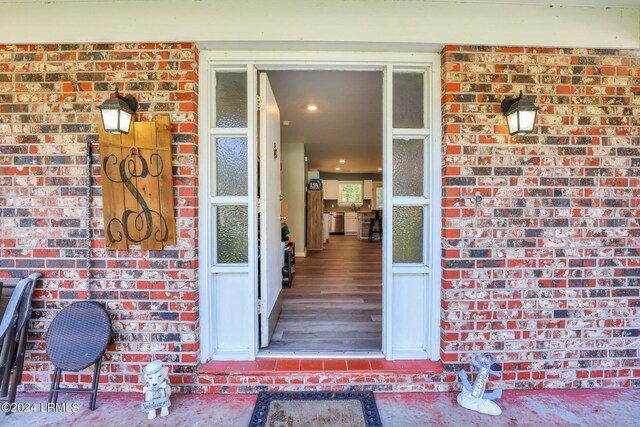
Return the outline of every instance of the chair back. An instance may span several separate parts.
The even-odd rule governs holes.
[[[17,332],[21,331],[26,324],[30,318],[32,313],[32,306],[31,302],[33,291],[35,287],[36,281],[43,275],[40,273],[35,273],[30,275],[27,279],[29,282],[25,291],[21,302],[19,311],[18,316],[18,323]]]
[[[1,321],[0,324],[0,342],[4,338],[8,331],[17,319],[22,299],[31,282],[30,278],[24,278],[16,286],[12,294]]]

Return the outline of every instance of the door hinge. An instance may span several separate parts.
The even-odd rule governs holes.
[[[264,301],[262,300],[258,300],[258,314],[262,314],[264,310],[263,309]]]
[[[259,197],[257,200],[256,198],[256,213],[261,213],[261,205]]]
[[[263,97],[259,96],[257,98],[257,107],[258,111],[264,111],[265,108],[264,101]]]

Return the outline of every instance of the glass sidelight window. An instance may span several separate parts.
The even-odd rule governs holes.
[[[390,253],[391,264],[387,278],[389,286],[388,297],[391,305],[389,322],[392,330],[391,341],[387,348],[394,358],[404,359],[438,357],[437,342],[438,311],[434,307],[438,297],[438,261],[431,261],[433,255],[438,253],[439,248],[432,236],[435,222],[430,197],[438,177],[437,168],[430,166],[436,164],[432,142],[438,133],[431,128],[435,119],[431,118],[434,93],[430,93],[432,80],[437,74],[429,67],[403,68],[392,66],[388,72],[390,85],[387,89],[387,99],[391,99],[390,115],[387,119],[387,151],[386,170],[391,172],[389,177],[385,177],[387,187],[384,192],[391,202],[385,204],[390,212],[386,215],[387,229],[391,229]]]
[[[421,129],[425,127],[424,100],[424,73],[398,72],[393,73],[393,128],[396,129]]]
[[[217,263],[248,263],[248,210],[246,206],[226,205],[216,207],[217,235]]]
[[[248,168],[247,145],[247,138],[224,137],[215,139],[215,158],[213,162],[216,169],[216,178],[215,195],[220,196],[248,196]]]
[[[214,70],[211,81],[215,83],[215,106],[212,110],[212,123],[216,125],[211,130],[210,147],[212,171],[210,175],[211,183],[211,211],[212,231],[213,265],[236,264],[247,264],[249,255],[248,238],[248,185],[249,181],[247,93],[247,72]]]
[[[424,193],[423,189],[424,183],[424,139],[410,139],[394,138],[393,143],[393,172],[394,176],[393,185],[393,196],[399,196],[423,197]]]
[[[395,266],[405,264],[426,266],[426,236],[429,200],[427,190],[426,171],[429,134],[428,123],[425,105],[425,93],[426,81],[424,72],[394,72],[393,76],[392,159],[392,187],[393,205],[392,212],[393,234],[393,254],[392,259]]]
[[[393,206],[393,225],[394,229],[393,252],[393,263],[400,264],[423,264],[424,260],[423,251],[424,217],[423,208],[420,206]]]
[[[216,92],[216,107],[214,111],[215,117],[214,122],[217,128],[247,128],[247,77],[246,72],[215,72]]]

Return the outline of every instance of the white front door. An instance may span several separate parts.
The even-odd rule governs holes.
[[[259,115],[259,224],[260,228],[259,237],[260,276],[259,277],[260,347],[267,347],[281,309],[279,298],[282,287],[282,267],[281,226],[280,218],[281,208],[280,198],[281,194],[280,167],[281,163],[280,146],[280,112],[266,73],[262,72],[259,76],[259,99],[258,103]]]

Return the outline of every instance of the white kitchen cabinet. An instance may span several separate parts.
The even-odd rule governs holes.
[[[323,242],[326,242],[325,243],[329,240],[330,236],[331,216],[331,214],[327,213],[323,213]]]
[[[323,180],[324,200],[338,200],[339,191],[338,180]]]
[[[364,180],[363,191],[363,199],[366,200],[371,200],[373,197],[373,190],[372,192],[373,185],[373,181],[371,180]]]
[[[344,231],[345,235],[357,235],[359,230],[358,217],[358,213],[354,212],[345,212],[344,217]]]

